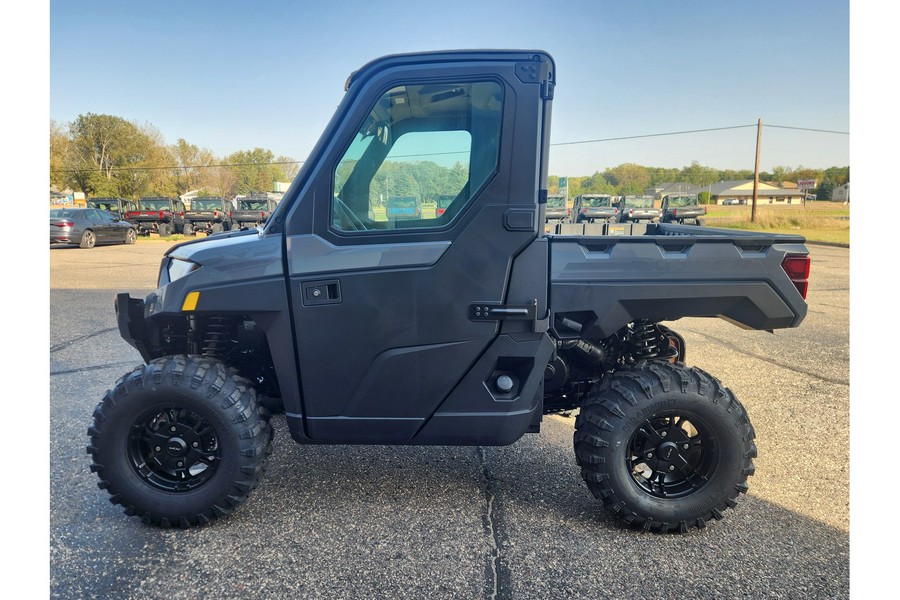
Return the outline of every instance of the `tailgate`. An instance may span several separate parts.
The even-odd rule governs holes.
[[[808,256],[804,238],[797,236],[764,234],[691,226],[661,225],[634,226],[633,232],[647,232],[643,235],[629,235],[631,231],[619,229],[620,235],[586,236],[550,236],[550,307],[557,333],[563,337],[576,337],[581,330],[568,331],[560,323],[579,324],[582,329],[597,327],[599,337],[606,337],[636,319],[664,321],[691,316],[720,317],[747,328],[768,330],[798,326],[806,314],[806,302],[783,268],[782,263],[787,255]]]

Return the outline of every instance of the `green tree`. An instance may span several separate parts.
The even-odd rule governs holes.
[[[87,113],[79,116],[69,127],[65,156],[62,162],[62,183],[90,195],[113,195],[133,197],[147,193],[174,193],[170,175],[164,169],[171,159],[157,130],[149,125],[140,126],[116,116]]]
[[[698,161],[692,161],[690,166],[684,167],[681,171],[679,181],[690,183],[699,186],[706,186],[718,181],[718,171],[714,168],[701,165]]]
[[[647,168],[633,163],[624,163],[617,166],[604,172],[604,176],[607,181],[615,187],[617,193],[623,195],[639,195],[644,193],[651,184],[650,174]]]
[[[229,155],[225,160],[236,175],[235,193],[244,194],[254,191],[273,191],[275,181],[284,181],[286,177],[281,166],[275,163],[274,155],[271,151],[257,147],[252,150],[242,150]]]

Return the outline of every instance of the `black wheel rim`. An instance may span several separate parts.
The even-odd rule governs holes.
[[[169,492],[188,492],[205,484],[213,477],[221,461],[221,448],[214,429],[204,418],[194,411],[181,407],[175,406],[148,411],[134,421],[130,431],[127,448],[129,462],[141,478],[150,486]]]
[[[708,483],[719,462],[719,443],[706,423],[695,416],[683,413],[672,412],[654,416],[639,424],[629,442],[626,464],[633,481],[645,493],[658,498],[679,498],[695,493]]]

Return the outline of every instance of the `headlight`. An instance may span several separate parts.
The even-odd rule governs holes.
[[[201,266],[190,261],[176,258],[172,258],[169,263],[167,270],[169,282],[173,282],[192,272]]]

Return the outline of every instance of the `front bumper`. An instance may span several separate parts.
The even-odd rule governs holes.
[[[119,332],[123,339],[138,350],[145,362],[149,363],[152,358],[150,351],[151,344],[150,333],[144,314],[145,301],[140,299],[132,299],[128,293],[118,293],[115,299],[115,307]]]

